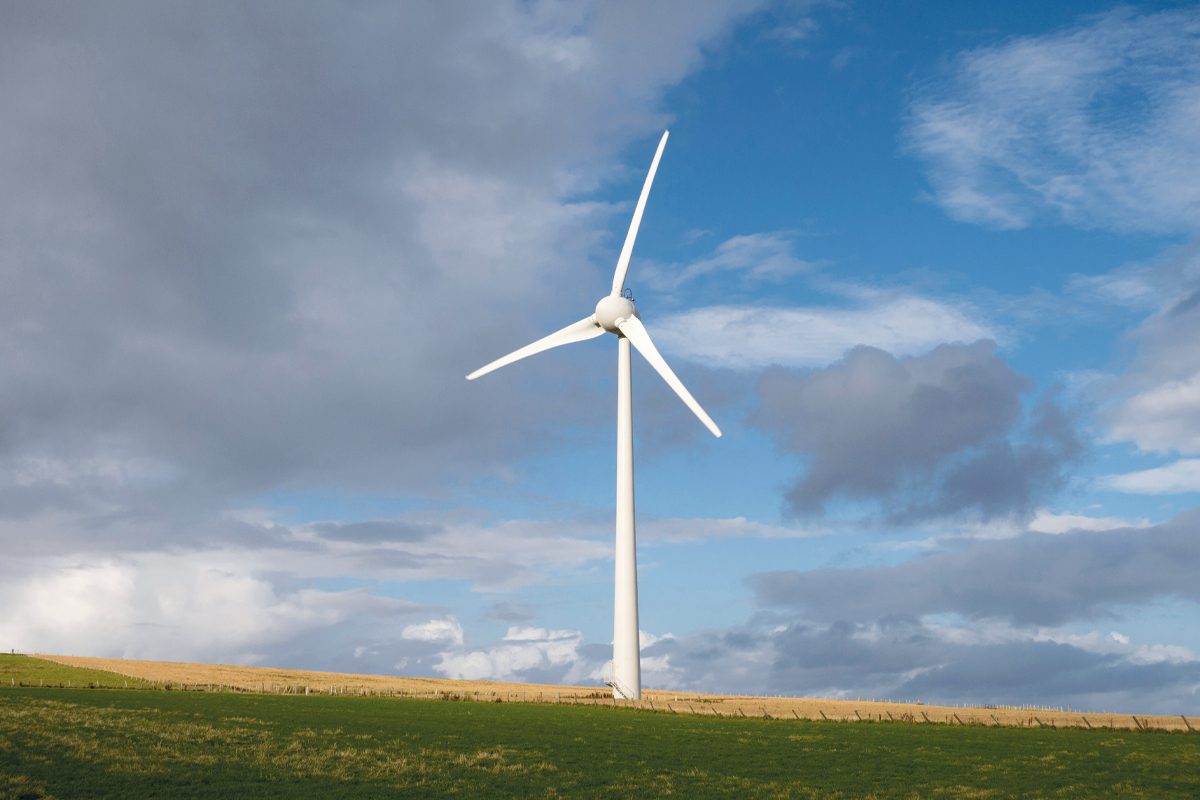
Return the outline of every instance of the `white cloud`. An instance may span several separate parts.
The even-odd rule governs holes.
[[[649,542],[688,543],[713,539],[736,538],[759,538],[763,539],[794,538],[821,535],[827,531],[818,526],[796,527],[777,525],[739,517],[733,518],[699,519],[660,519],[650,518],[638,521],[638,539]]]
[[[599,684],[611,678],[611,659],[595,659],[585,652],[583,633],[573,630],[554,630],[530,626],[511,626],[499,642],[484,648],[450,648],[441,653],[434,669],[445,677],[478,680],[512,680],[574,684]],[[679,686],[685,677],[684,671],[674,664],[669,652],[643,654],[641,662],[643,685],[653,687]],[[670,633],[659,635],[639,630],[639,649],[645,651],[657,645],[676,643],[676,637]]]
[[[509,628],[501,643],[486,649],[444,651],[434,669],[445,677],[472,680],[533,680],[529,673],[551,671],[557,681],[574,682],[582,679],[583,662],[580,649],[583,639],[581,632],[565,630],[549,630],[542,628],[515,626]]]
[[[945,642],[968,646],[991,645],[1016,642],[1046,642],[1068,645],[1090,653],[1119,656],[1134,664],[1169,663],[1186,663],[1200,661],[1200,656],[1184,646],[1158,643],[1143,644],[1134,642],[1132,637],[1118,631],[1090,631],[1082,632],[1052,627],[1026,628],[1013,626],[1004,622],[972,620],[969,625],[940,623],[927,619],[923,624]]]
[[[1132,266],[1097,275],[1081,275],[1073,276],[1067,285],[1070,294],[1086,300],[1136,309],[1151,310],[1161,302],[1162,292],[1153,279],[1153,270],[1140,266]]]
[[[443,619],[433,619],[424,623],[408,625],[401,631],[401,638],[409,640],[446,643],[462,646],[464,639],[464,633],[461,625],[453,616]]]
[[[1102,517],[1065,513],[1055,513],[1044,509],[1039,511],[1028,525],[1028,529],[1035,532],[1054,534],[1066,533],[1072,531],[1103,531],[1129,527],[1145,528],[1151,525],[1147,519],[1132,520],[1116,517]]]
[[[1020,38],[966,52],[953,62],[951,75],[924,88],[913,105],[907,133],[911,148],[928,164],[935,200],[954,218],[1003,228],[1023,228],[1045,213],[1072,223],[1120,230],[1195,231],[1200,225],[1200,139],[1194,133],[1200,125],[1200,14],[1193,7],[1144,15],[1123,8],[1083,20],[1078,26],[1047,35]]]
[[[922,538],[895,541],[885,540],[873,546],[884,551],[931,550],[946,548],[947,544],[959,540],[998,540],[1015,538],[1029,532],[1049,534],[1062,534],[1078,531],[1088,531],[1099,532],[1124,528],[1149,528],[1152,523],[1145,518],[1133,519],[1110,516],[1096,516],[1073,513],[1059,513],[1044,508],[1037,511],[1031,520],[1024,522],[1019,518],[1004,517],[970,523],[959,522],[948,530],[939,522],[926,528],[933,534]]]
[[[639,650],[643,650],[659,642],[670,640],[677,638],[670,632],[660,635],[656,635],[650,632],[639,629]]]
[[[1082,634],[1074,633],[1066,633],[1050,630],[1042,630],[1032,635],[1034,641],[1048,641],[1072,645],[1088,652],[1121,656],[1136,664],[1173,663],[1188,663],[1200,660],[1196,653],[1184,646],[1157,643],[1145,644],[1135,644],[1128,635],[1115,631],[1107,632],[1091,631]]]
[[[1109,475],[1101,480],[1104,484],[1119,491],[1134,494],[1164,494],[1194,492],[1200,491],[1200,459],[1181,459],[1163,466],[1129,473]]]
[[[1182,379],[1165,381],[1147,386],[1126,399],[1115,409],[1110,418],[1109,438],[1118,441],[1135,441],[1141,450],[1160,452],[1200,453],[1200,371]]]
[[[734,236],[718,245],[710,256],[684,265],[661,265],[650,263],[638,263],[636,281],[661,291],[674,291],[685,284],[707,275],[721,272],[739,274],[742,282],[782,282],[794,276],[814,269],[817,265],[794,255],[793,235],[775,232]]]
[[[306,636],[332,641],[347,637],[346,652],[382,671],[399,661],[394,645],[462,645],[463,632],[457,619],[419,604],[385,597],[375,586],[434,580],[466,581],[476,591],[508,591],[527,585],[581,578],[613,557],[609,521],[508,521],[491,525],[458,514],[425,514],[337,527],[323,522],[291,529],[271,523],[275,510],[255,509],[226,515],[212,526],[186,529],[194,547],[174,547],[169,552],[122,548],[115,553],[100,541],[76,538],[77,520],[49,514],[21,522],[0,519],[0,540],[6,543],[8,557],[0,562],[0,641],[22,649],[86,654],[247,662],[271,653],[289,652],[287,643]],[[642,538],[662,546],[717,537],[798,537],[806,532],[742,519],[663,520],[647,520]],[[372,583],[352,592],[327,592],[302,587],[332,582]],[[318,647],[314,658],[339,659],[336,648]],[[509,639],[540,637],[514,627]],[[373,614],[388,614],[388,625],[367,621]],[[137,529],[120,537],[138,542]],[[403,617],[423,612],[422,621]]]
[[[35,566],[31,575],[8,575],[0,588],[0,605],[7,611],[0,619],[0,641],[21,650],[119,657],[252,663],[262,660],[262,655],[298,638],[371,618],[376,626],[382,617],[409,613],[420,607],[415,604],[376,596],[360,590],[330,592],[311,589],[282,590],[251,569],[239,569],[232,554],[194,553],[148,554],[82,564],[63,561]]]
[[[1104,434],[1107,441],[1132,441],[1141,451],[1183,455],[1200,455],[1200,334],[1200,241],[1170,253],[1157,268],[1146,273],[1158,288],[1158,309],[1141,323],[1128,337],[1136,346],[1134,356],[1120,374],[1096,383],[1096,392],[1102,404],[1101,418],[1106,427]]]
[[[874,346],[899,356],[922,353],[944,343],[1000,338],[997,329],[977,317],[973,309],[966,309],[918,296],[904,295],[897,297],[873,297],[852,308],[779,308],[728,305],[700,308],[654,321],[651,333],[666,355],[686,358],[710,366],[751,369],[773,365],[792,366],[818,366],[834,362],[856,345]]]

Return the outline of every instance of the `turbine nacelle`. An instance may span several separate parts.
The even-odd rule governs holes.
[[[620,335],[619,324],[627,319],[639,316],[632,300],[623,296],[610,294],[603,297],[596,305],[594,315],[595,322],[606,331]]]

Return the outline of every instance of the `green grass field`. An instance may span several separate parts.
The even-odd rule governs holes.
[[[709,718],[594,707],[373,698],[89,689],[0,688],[0,798],[178,797],[360,797],[457,795],[463,797],[626,797],[630,796],[850,798],[1017,797],[1200,798],[1200,734],[1074,729],[1036,729]]]
[[[65,666],[47,660],[20,655],[0,654],[0,686],[12,686],[114,688],[151,688],[153,684],[139,679],[127,677],[104,671]]]

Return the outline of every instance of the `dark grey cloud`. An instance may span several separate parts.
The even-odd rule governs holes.
[[[938,495],[930,502],[912,499],[902,508],[891,515],[894,519],[910,519],[976,509],[984,519],[1015,513],[1028,514],[1040,503],[1049,499],[1064,486],[1067,478],[1064,468],[1080,454],[1083,448],[1072,414],[1060,405],[1056,393],[1040,399],[1031,411],[1023,441],[1015,442],[1009,439],[992,440],[961,460],[950,464],[943,473]]]
[[[1200,661],[1169,661],[1141,662],[1110,653],[1096,653],[1070,644],[1047,641],[1022,641],[953,648],[942,652],[932,667],[899,685],[897,691],[911,697],[950,703],[1034,704],[1050,706],[1070,705],[1084,709],[1132,711],[1146,710],[1169,714],[1193,711],[1200,707],[1194,688],[1200,680]]]
[[[575,200],[609,179],[618,152],[662,123],[656,104],[662,91],[700,64],[704,48],[753,3],[665,3],[654,6],[655,25],[633,24],[648,12],[638,4],[607,3],[572,7],[478,2],[447,5],[235,3],[10,4],[0,11],[0,180],[0,386],[0,514],[39,527],[66,511],[98,539],[123,537],[111,514],[158,515],[160,537],[213,521],[212,512],[268,490],[313,487],[443,495],[509,466],[513,454],[554,443],[542,424],[549,411],[568,424],[597,422],[602,412],[572,397],[589,389],[585,369],[555,377],[544,406],[532,405],[530,387],[549,380],[552,364],[522,366],[525,378],[469,387],[461,378],[469,369],[566,321],[556,316],[565,304],[588,308],[612,264],[603,232],[613,208]],[[605,244],[603,265],[590,268],[598,244]]]
[[[991,341],[942,346],[923,356],[898,358],[875,348],[857,347],[832,366],[808,372],[779,368],[768,371],[760,382],[754,422],[772,434],[782,449],[807,459],[807,472],[787,493],[788,506],[798,514],[815,514],[833,499],[881,501],[885,517],[893,521],[965,513],[988,517],[1027,512],[1061,486],[1063,466],[1078,454],[1080,447],[1071,416],[1048,397],[1040,401],[1022,430],[1021,400],[1031,383],[999,358]]]
[[[954,613],[970,619],[999,619],[1019,625],[1053,625],[1112,616],[1123,604],[1143,604],[1159,598],[1182,598],[1200,603],[1200,587],[1194,579],[1200,568],[1200,512],[1193,511],[1151,528],[1130,528],[1096,532],[1078,531],[1062,534],[1027,533],[1010,539],[951,542],[946,549],[892,566],[761,573],[748,579],[761,606],[798,609],[805,618],[827,621],[868,621],[892,614],[917,618],[929,614]]]
[[[858,696],[948,704],[1070,705],[1082,709],[1178,713],[1200,707],[1193,688],[1200,675],[1200,661],[1163,661],[1145,663],[1125,654],[1098,652],[1070,643],[1024,639],[995,642],[953,642],[915,621],[894,618],[869,626],[841,623],[828,626],[793,625],[773,639],[769,686],[775,691],[801,694],[820,693],[852,697]]]
[[[385,618],[379,615],[373,615],[336,626],[323,627],[291,637],[271,648],[270,654],[264,664],[289,668],[358,674],[434,676],[442,643],[405,639],[400,634],[404,625],[423,621],[430,612],[415,610]]]
[[[196,498],[179,497],[173,505],[169,502],[174,496],[141,497],[134,501],[125,496],[118,506],[110,487],[93,497],[83,493],[73,496],[67,487],[55,487],[54,502],[45,504],[43,513],[30,514],[20,507],[0,516],[0,539],[10,557],[55,558],[74,553],[82,558],[178,548],[201,549],[239,548],[266,549],[284,547],[299,552],[316,550],[319,544],[299,538],[286,526],[245,521],[213,510],[196,508]],[[26,501],[31,494],[12,490],[12,495]],[[157,508],[153,505],[155,499],[168,503],[165,507]]]
[[[794,614],[763,613],[740,626],[660,640],[645,649],[642,656],[669,660],[672,675],[663,686],[702,691],[877,699],[953,704],[1067,705],[1088,710],[1175,714],[1200,709],[1196,687],[1200,674],[1200,661],[1184,658],[1148,658],[1127,644],[1111,638],[1093,637],[1076,641],[1035,638],[1007,628],[990,638],[962,629],[936,628],[904,615],[890,615],[868,622],[812,622]]]
[[[536,613],[532,607],[522,604],[509,601],[496,601],[485,616],[486,619],[510,623],[526,623],[535,619]]]
[[[494,590],[513,584],[537,579],[536,571],[514,559],[464,552],[447,543],[434,543],[431,547],[438,552],[416,553],[389,547],[371,548],[343,556],[343,568],[348,575],[380,575],[398,579],[451,578],[468,581],[473,585]]]
[[[721,630],[711,630],[654,644],[647,654],[668,655],[688,688],[702,691],[777,694],[797,696],[851,696],[900,699],[894,692],[910,672],[934,664],[943,646],[931,632],[913,619],[889,618],[869,626],[842,622],[827,624],[800,621],[793,615],[764,614],[739,626]]]
[[[324,539],[338,541],[345,541],[363,544],[372,544],[422,541],[442,530],[442,526],[429,523],[418,523],[389,520],[380,520],[350,523],[320,522],[308,527]]]
[[[1191,314],[1200,308],[1200,288],[1196,288],[1183,295],[1182,298],[1174,302],[1168,309],[1166,314],[1171,317],[1180,317]]]

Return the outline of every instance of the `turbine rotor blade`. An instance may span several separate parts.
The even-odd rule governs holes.
[[[722,434],[719,428],[694,398],[666,362],[658,351],[641,321],[635,317],[629,317],[617,323],[618,329],[643,356],[687,406],[694,413],[713,435],[719,438]]]
[[[552,348],[597,337],[605,333],[605,329],[597,323],[593,314],[544,337],[515,351],[495,360],[467,375],[466,380],[472,380],[512,363]]]
[[[623,288],[633,248],[649,193],[670,131],[664,131],[648,173],[640,196],[621,252],[616,267],[613,280],[611,294],[616,295],[620,294]]]

